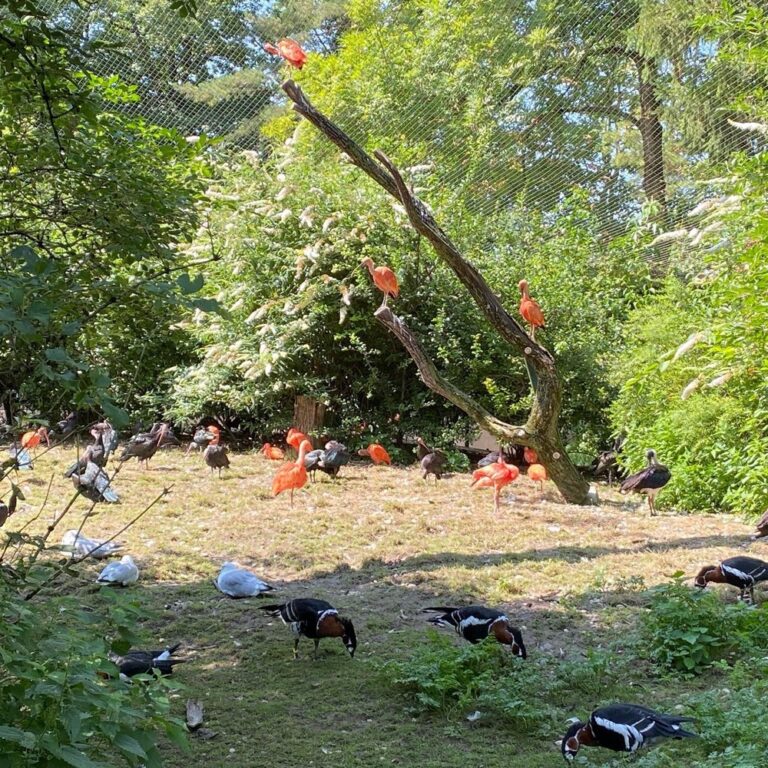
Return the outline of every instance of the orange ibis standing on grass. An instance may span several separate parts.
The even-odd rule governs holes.
[[[500,511],[500,494],[503,487],[517,479],[520,473],[518,468],[514,465],[507,464],[502,455],[497,461],[484,467],[478,469],[473,472],[473,476],[472,487],[479,489],[492,487],[494,490],[494,511],[498,514]]]
[[[534,482],[538,482],[540,491],[542,491],[544,481],[547,480],[547,473],[545,467],[537,463],[529,465],[527,472],[528,477]]]
[[[394,272],[389,268],[385,266],[375,267],[373,262],[369,257],[362,260],[361,265],[367,268],[372,278],[375,285],[384,295],[383,301],[381,307],[386,307],[390,296],[396,299],[399,294],[399,286],[397,278]]]
[[[273,479],[272,488],[273,495],[276,496],[289,489],[290,493],[290,501],[292,507],[294,491],[303,487],[307,482],[308,477],[307,470],[304,465],[305,455],[312,450],[312,444],[307,440],[303,440],[299,446],[298,457],[295,462],[290,462],[285,464],[278,470]]]
[[[389,455],[385,448],[379,444],[374,443],[367,446],[369,447],[358,450],[358,455],[371,458],[374,464],[391,464],[391,460]]]

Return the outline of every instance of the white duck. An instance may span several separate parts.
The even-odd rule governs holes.
[[[124,555],[119,562],[113,562],[108,564],[102,571],[97,580],[98,583],[126,586],[136,582],[139,577],[139,570],[130,555]]]
[[[83,556],[89,556],[98,559],[104,559],[121,551],[125,547],[121,544],[113,541],[107,542],[91,539],[75,530],[68,530],[62,538],[61,545],[68,550],[74,555]]]
[[[239,567],[235,562],[225,562],[222,566],[221,570],[214,583],[221,592],[233,598],[243,598],[257,596],[265,592],[273,590],[273,588],[258,578],[251,572]]]

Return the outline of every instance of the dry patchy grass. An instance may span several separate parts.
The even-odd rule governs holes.
[[[412,718],[376,672],[376,662],[405,657],[425,636],[424,605],[475,602],[503,607],[523,629],[531,657],[575,658],[632,628],[638,602],[635,586],[659,584],[677,570],[692,575],[702,563],[717,561],[744,548],[751,528],[729,515],[648,517],[647,507],[602,489],[604,505],[587,509],[561,503],[551,485],[541,494],[524,477],[507,492],[501,516],[494,515],[490,493],[470,491],[468,475],[454,475],[436,484],[423,482],[417,470],[357,465],[345,468],[336,483],[324,477],[298,494],[292,510],[287,497],[270,498],[270,481],[277,465],[254,453],[237,453],[222,480],[211,477],[199,454],[185,457],[178,450],[158,453],[147,472],[131,461],[114,480],[124,502],[119,505],[98,505],[83,529],[91,537],[107,537],[128,521],[167,485],[173,491],[121,537],[143,571],[139,584],[131,588],[149,610],[144,632],[148,643],[182,641],[191,659],[176,675],[206,707],[206,726],[219,733],[212,741],[191,740],[192,757],[203,765],[248,768],[255,765],[300,766],[530,766],[554,765],[560,760],[553,741],[520,737],[499,724],[473,728],[462,719]],[[360,643],[355,661],[348,658],[339,641],[323,641],[318,662],[310,659],[311,642],[304,641],[302,659],[292,662],[289,629],[257,611],[258,601],[230,601],[211,585],[221,562],[236,559],[276,587],[276,598],[323,597],[354,619]],[[28,501],[6,527],[16,529],[34,514],[53,475],[52,495],[40,526],[64,507],[72,488],[60,473],[73,460],[74,450],[58,448],[41,457],[32,476],[22,476]],[[67,585],[82,592],[84,601],[99,600],[93,580],[101,564],[83,564],[83,581]],[[80,498],[59,531],[75,526],[89,504]],[[167,758],[170,768],[185,766],[190,758],[168,748]],[[749,545],[756,557],[767,556],[765,543]],[[651,683],[663,698],[665,682]],[[576,713],[584,715],[594,700]]]

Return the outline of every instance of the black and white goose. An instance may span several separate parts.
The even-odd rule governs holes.
[[[480,605],[474,605],[461,608],[451,607],[433,607],[425,608],[424,612],[437,612],[441,615],[430,618],[430,623],[440,627],[451,626],[463,638],[474,644],[480,642],[490,635],[494,636],[499,643],[509,646],[515,655],[525,659],[527,654],[520,630],[510,624],[509,620],[503,612]]]
[[[768,580],[768,563],[759,559],[743,556],[737,556],[722,561],[719,565],[709,565],[701,568],[694,581],[696,587],[705,588],[709,582],[724,583],[737,587],[740,591],[739,599],[744,600],[749,591],[750,602],[755,603],[754,588],[757,583]]]
[[[622,483],[620,489],[622,494],[632,492],[643,493],[647,495],[651,516],[656,514],[655,499],[662,488],[668,484],[671,478],[671,472],[668,468],[657,461],[656,452],[651,449],[646,452],[648,464],[644,469],[626,478]]]
[[[660,713],[639,705],[622,703],[618,703],[594,710],[586,723],[579,721],[572,724],[561,741],[561,750],[565,760],[572,761],[582,745],[600,747],[615,751],[632,753],[662,738],[681,739],[698,735],[683,729],[681,723],[692,722],[695,718],[674,716]]]
[[[294,658],[298,658],[298,644],[302,635],[314,640],[314,656],[316,659],[320,638],[340,637],[351,657],[353,658],[357,644],[356,635],[352,621],[339,615],[338,611],[330,604],[323,600],[308,598],[300,598],[281,604],[258,606],[271,616],[280,618],[286,624],[290,625],[294,638]]]

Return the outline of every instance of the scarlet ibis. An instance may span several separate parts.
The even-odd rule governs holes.
[[[284,38],[278,41],[277,46],[267,43],[263,44],[263,48],[270,54],[279,56],[286,60],[290,65],[300,70],[306,61],[307,55],[295,40],[288,38]]]
[[[260,451],[264,455],[271,460],[282,460],[285,458],[285,454],[283,450],[277,447],[272,446],[270,443],[264,443]]]
[[[530,296],[527,279],[519,281],[519,288],[521,295],[521,299],[519,307],[519,312],[524,319],[531,327],[531,339],[535,341],[535,328],[540,327],[545,328],[545,320],[540,305]]]
[[[370,457],[374,463],[378,465],[383,463],[389,465],[391,464],[390,456],[384,447],[376,443],[367,445],[369,447],[358,450],[358,455]]]
[[[389,268],[385,266],[375,267],[373,262],[370,258],[366,258],[361,261],[361,266],[367,267],[375,285],[384,295],[383,301],[381,307],[386,307],[390,296],[396,299],[399,294],[399,286],[397,278],[394,272]]]
[[[540,464],[535,463],[528,466],[527,476],[533,481],[539,483],[540,491],[543,490],[543,484],[546,479],[547,481],[547,473],[545,467]]]
[[[32,449],[37,448],[41,441],[45,441],[46,447],[50,447],[50,441],[47,428],[42,426],[34,430],[28,431],[21,436],[21,444],[23,448]]]
[[[529,464],[529,465],[538,463],[538,457],[537,452],[533,449],[529,447],[525,447],[523,453],[525,463]]]
[[[300,443],[297,460],[294,462],[290,462],[285,464],[278,470],[273,479],[272,488],[273,495],[276,496],[286,490],[290,490],[290,501],[292,507],[294,491],[304,486],[307,482],[308,475],[304,464],[304,460],[307,453],[312,450],[312,445],[307,439]]]
[[[298,430],[292,427],[288,431],[286,439],[286,443],[298,451],[300,444],[304,441],[311,442],[305,434]]]
[[[501,456],[499,460],[487,466],[478,469],[473,472],[473,480],[471,485],[478,489],[494,487],[494,511],[498,514],[500,511],[500,492],[503,487],[517,479],[519,475],[519,470],[516,466],[507,464]]]

